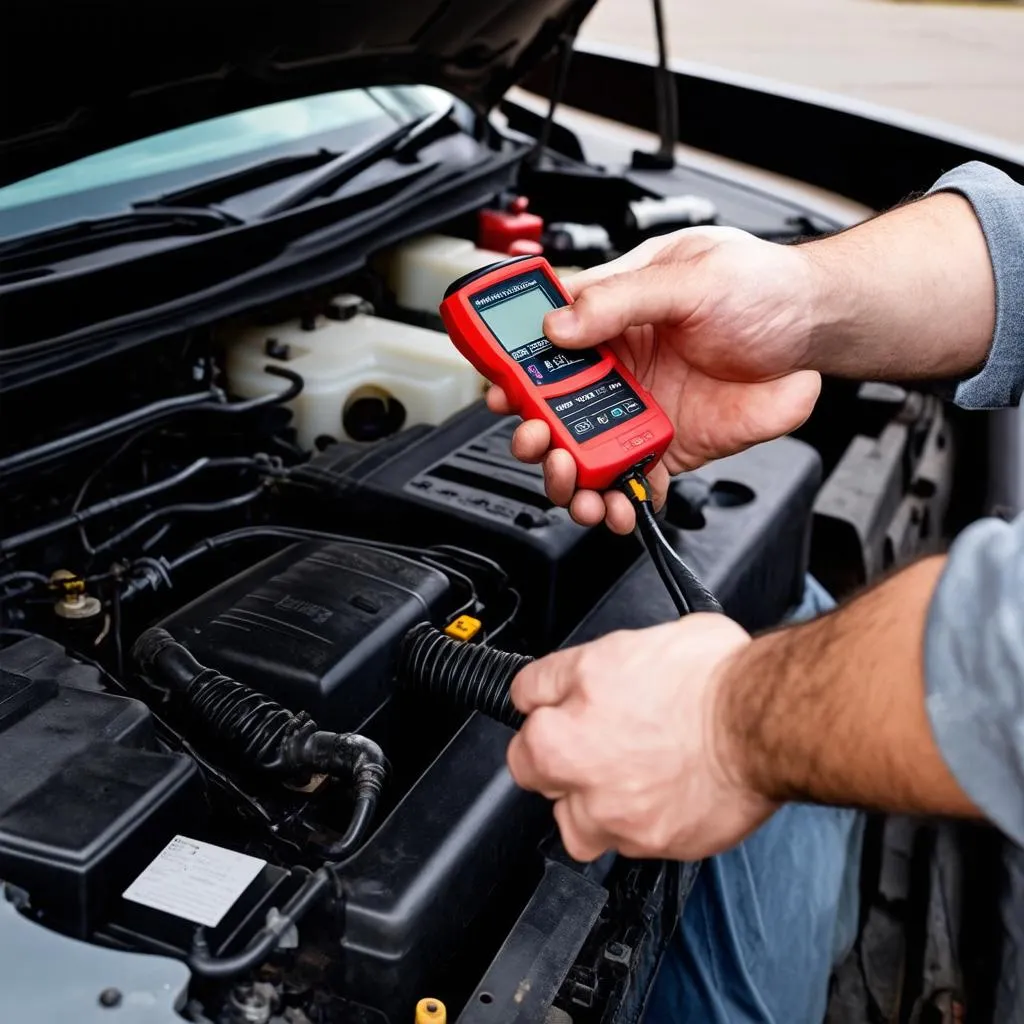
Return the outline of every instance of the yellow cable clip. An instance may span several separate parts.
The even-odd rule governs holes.
[[[446,626],[444,631],[449,637],[463,641],[470,641],[482,628],[482,621],[469,615],[461,615]]]

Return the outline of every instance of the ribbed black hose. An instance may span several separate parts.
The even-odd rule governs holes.
[[[238,681],[201,665],[194,656],[167,631],[156,626],[144,632],[133,647],[133,658],[144,672],[180,696],[194,715],[216,736],[251,764],[266,771],[293,774],[304,771],[320,772],[352,781],[357,796],[378,797],[387,773],[385,754],[375,742],[359,734],[322,731],[306,712],[294,713],[267,696]]]
[[[193,715],[239,757],[262,770],[274,772],[293,770],[296,766],[287,763],[286,755],[291,737],[307,728],[311,720],[302,715],[297,715],[268,697],[233,679],[201,665],[188,650],[163,629],[154,628],[144,632],[135,643],[132,654],[136,663],[143,671],[181,697]]]
[[[511,702],[509,690],[513,678],[532,658],[526,655],[511,653],[479,644],[473,644],[451,638],[428,623],[421,623],[410,630],[403,639],[399,657],[398,676],[401,684],[414,691],[433,696],[459,707],[479,711],[514,729],[519,729],[524,719]]]
[[[379,745],[362,735],[318,730],[315,722],[305,713],[295,714],[256,690],[204,666],[166,630],[156,627],[143,632],[133,647],[133,659],[148,676],[170,688],[207,727],[230,748],[254,766],[276,773],[320,772],[351,781],[355,799],[349,823],[341,838],[321,851],[329,862],[307,877],[297,893],[238,954],[227,957],[212,957],[201,936],[188,961],[194,972],[209,978],[230,978],[258,966],[274,951],[284,934],[316,903],[328,894],[336,863],[357,848],[373,819],[377,801],[387,776],[387,762]]]

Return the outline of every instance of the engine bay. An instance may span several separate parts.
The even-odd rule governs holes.
[[[612,257],[628,235],[600,224],[545,220],[504,197],[495,207],[381,251],[346,279],[87,366],[6,398],[5,420],[23,427],[3,443],[4,521],[0,546],[0,878],[21,919],[98,948],[159,956],[188,966],[186,1020],[309,1023],[409,1020],[420,998],[438,999],[466,1021],[500,1019],[516,939],[559,906],[576,929],[542,954],[561,965],[531,997],[579,1022],[626,1020],[643,964],[656,963],[674,921],[682,882],[671,866],[614,859],[578,866],[563,853],[546,802],[517,789],[505,769],[505,746],[517,721],[502,692],[522,660],[611,631],[665,622],[674,612],[635,540],[581,527],[545,498],[541,467],[519,464],[508,451],[514,419],[493,417],[481,402],[484,384],[442,333],[436,311],[448,281],[504,256],[513,242],[541,239],[562,273]],[[844,385],[825,414],[798,437],[782,439],[676,479],[664,513],[664,532],[747,629],[771,627],[798,601],[808,564],[840,592],[936,539],[950,495],[950,435],[941,406],[902,389],[853,392]],[[711,200],[628,195],[621,224],[651,232],[715,218]],[[850,514],[842,487],[864,487],[855,465],[865,446],[885,462],[874,506],[888,515]],[[537,179],[540,211],[558,205],[552,181]]]

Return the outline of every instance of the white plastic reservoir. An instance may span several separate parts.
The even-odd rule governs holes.
[[[230,392],[246,399],[283,391],[288,382],[263,370],[269,364],[285,367],[301,375],[305,383],[302,393],[289,404],[299,444],[306,450],[313,450],[319,437],[353,441],[375,441],[407,426],[422,423],[437,424],[480,397],[486,388],[483,380],[443,333],[358,312],[345,320],[318,318],[306,328],[297,321],[268,327],[249,327],[227,343],[226,368]]]
[[[507,254],[479,248],[471,241],[462,238],[435,234],[428,234],[401,244],[385,253],[380,262],[381,269],[398,305],[404,309],[436,315],[445,291],[451,282],[464,275],[487,265],[510,258]],[[554,268],[558,276],[568,276],[577,272],[579,267]]]

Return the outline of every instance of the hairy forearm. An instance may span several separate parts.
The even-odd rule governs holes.
[[[925,708],[923,644],[928,605],[945,560],[934,557],[913,566],[839,610],[808,624],[786,628],[756,639],[738,657],[727,674],[719,706],[720,726],[730,762],[746,783],[766,797],[780,801],[808,801],[896,812],[976,817],[978,813],[945,764],[933,738]]]
[[[964,375],[983,365],[993,337],[995,318],[995,282],[987,243],[970,204],[957,194],[939,193],[897,209],[840,234],[801,247],[813,267],[816,284],[815,320],[807,367],[831,375],[881,379],[945,378]]]

